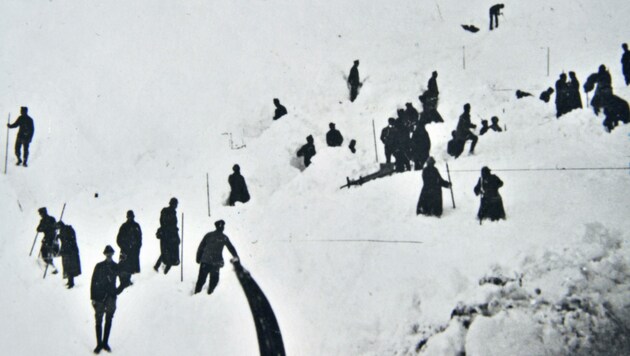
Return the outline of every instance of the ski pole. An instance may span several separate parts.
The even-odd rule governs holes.
[[[379,163],[378,159],[377,146],[376,135],[375,131],[375,127],[374,120],[372,120],[373,128],[373,135],[374,139],[375,151],[376,163]]]
[[[206,176],[207,178],[207,195],[208,211],[208,215],[210,218],[211,214],[210,204],[209,189],[209,175],[208,172]]]
[[[449,187],[451,195],[453,207],[454,210],[456,208],[454,200],[454,197],[452,187],[452,183],[450,175],[450,172],[449,167],[447,162],[446,165],[446,166],[449,183]]]
[[[7,125],[7,137],[6,141],[5,158],[4,174],[6,175],[7,173],[8,156],[9,140],[9,128]],[[10,118],[11,114],[9,112],[8,117],[8,125],[10,125]]]
[[[29,258],[32,254],[33,250],[36,243],[36,240],[39,233],[39,231],[37,231],[35,236],[32,246],[29,253]]]
[[[184,260],[184,213],[182,213],[182,242],[181,251],[180,264],[181,262],[180,271],[180,276],[181,282],[183,282],[183,278]]]

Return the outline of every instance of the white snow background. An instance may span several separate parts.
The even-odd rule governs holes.
[[[257,355],[256,333],[246,300],[230,265],[223,269],[216,293],[191,296],[198,269],[193,257],[199,242],[217,219],[226,220],[226,232],[274,308],[288,355],[505,355],[611,355],[629,353],[630,295],[629,227],[630,177],[627,170],[569,171],[500,171],[513,168],[628,167],[629,126],[621,126],[609,134],[588,107],[556,119],[554,106],[536,99],[564,71],[574,70],[582,82],[603,63],[610,69],[616,94],[629,101],[630,93],[621,76],[621,42],[630,42],[630,4],[625,0],[507,1],[498,31],[487,31],[489,1],[287,1],[49,0],[5,0],[0,3],[0,112],[14,119],[25,104],[36,125],[29,168],[16,167],[12,149],[16,131],[11,132],[8,175],[0,175],[0,306],[0,345],[3,355],[88,355],[95,346],[93,312],[89,298],[89,279],[105,245],[112,244],[128,209],[133,209],[144,233],[140,274],[119,298],[110,343],[115,355]],[[445,178],[444,161],[450,164],[457,209],[452,209],[449,192],[444,190],[444,215],[439,219],[414,215],[421,186],[420,172],[409,172],[339,191],[347,176],[354,178],[375,171],[372,119],[378,132],[406,101],[420,109],[418,98],[433,70],[439,71],[440,112],[447,122],[428,126],[437,167]],[[59,274],[42,279],[43,265],[28,256],[42,205],[57,219],[65,201],[64,221],[76,229],[83,270],[74,289],[66,290]],[[185,216],[184,283],[177,268],[165,276],[151,270],[160,249],[155,235],[160,210],[175,195]],[[474,124],[497,114],[507,132],[481,136],[475,155],[453,159],[445,155],[446,143],[466,102],[471,104]],[[501,190],[508,220],[480,226],[475,218],[479,203],[472,191],[483,165],[488,165],[506,184]],[[229,190],[227,178],[234,163],[239,163],[253,198],[249,204],[224,207]],[[367,80],[357,100],[350,104],[344,78],[355,59],[360,59],[360,75]],[[301,171],[294,153],[311,133],[318,152],[309,168]],[[333,121],[345,137],[344,148],[326,148],[324,134]],[[465,329],[462,318],[450,318],[457,305],[483,309]],[[271,119],[276,96],[290,113],[274,123]],[[478,283],[489,275],[513,279],[503,287]],[[516,101],[515,89],[530,91],[536,96]],[[461,24],[476,24],[481,30],[476,35],[462,30]],[[365,240],[413,240],[421,243],[370,243]],[[352,156],[346,146],[350,139],[357,139],[358,154]],[[206,172],[210,182],[211,218],[207,213]],[[243,149],[230,150],[227,131]],[[550,73],[547,77],[547,47],[550,51]]]

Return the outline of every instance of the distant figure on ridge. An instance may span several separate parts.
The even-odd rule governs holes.
[[[153,268],[157,272],[162,263],[165,265],[164,274],[167,274],[171,267],[174,265],[176,266],[180,264],[179,255],[179,249],[180,239],[178,233],[178,222],[176,209],[178,205],[178,201],[176,198],[172,198],[169,202],[169,206],[162,209],[160,216],[160,227],[155,235],[160,241],[160,246],[161,254]]]
[[[244,178],[240,172],[240,167],[237,163],[233,167],[233,173],[229,176],[228,181],[231,191],[228,200],[228,206],[234,206],[236,202],[247,203],[250,199],[250,195]]]
[[[206,234],[203,238],[198,248],[196,256],[196,262],[200,265],[198,277],[196,284],[194,294],[201,292],[209,273],[210,275],[209,284],[207,293],[211,294],[219,283],[220,270],[224,265],[222,253],[225,246],[236,261],[238,261],[238,255],[229,238],[223,233],[225,225],[224,220],[219,220],[215,222],[215,230]]]
[[[479,138],[473,133],[469,130],[476,128],[476,125],[471,123],[470,114],[470,104],[464,104],[464,112],[460,116],[457,126],[456,131],[458,140],[462,141],[465,146],[465,141],[471,140],[471,144],[469,152],[470,154],[474,154],[474,150],[477,142]]]
[[[343,137],[339,130],[336,129],[334,123],[329,123],[329,130],[326,135],[326,141],[328,146],[331,147],[338,147],[342,145],[343,141]]]
[[[504,4],[498,4],[491,6],[489,10],[490,24],[490,28],[491,32],[494,28],[499,28],[499,15],[501,15],[501,9],[505,8],[504,7]]]
[[[493,175],[488,167],[483,167],[481,170],[481,175],[474,189],[474,193],[478,196],[481,195],[481,201],[478,213],[478,217],[480,224],[483,219],[488,218],[494,221],[501,219],[505,219],[506,215],[503,206],[501,195],[499,194],[498,189],[503,186],[503,182],[495,175]]]
[[[130,210],[126,213],[127,221],[120,226],[117,236],[117,244],[120,249],[120,255],[119,262],[121,283],[125,286],[132,285],[132,283],[130,279],[133,274],[140,272],[140,260],[139,262],[140,251],[142,244],[142,233],[140,225],[134,220],[135,216],[134,211]]]
[[[351,152],[351,153],[355,154],[356,152],[356,140],[354,139],[353,138],[350,142],[349,146],[348,146]]]
[[[58,272],[53,262],[53,258],[57,255],[59,248],[56,233],[56,221],[54,217],[48,215],[46,207],[38,209],[41,219],[37,229],[38,232],[42,232],[44,236],[41,241],[40,255],[43,260],[53,268],[53,274],[57,274]]]
[[[628,50],[628,46],[625,42],[622,45],[623,52],[621,60],[622,66],[622,70],[624,77],[626,85],[630,85],[630,51]]]
[[[428,88],[425,94],[427,101],[427,108],[430,110],[437,110],[438,103],[439,93],[437,82],[438,72],[433,70],[432,75],[427,84]]]
[[[491,119],[492,124],[491,124],[489,128],[496,132],[501,132],[504,130],[498,125],[499,120],[497,116],[493,116]]]
[[[447,181],[443,179],[438,171],[435,167],[435,161],[433,157],[429,157],[426,162],[426,167],[424,168],[422,173],[423,185],[417,206],[417,215],[421,214],[429,216],[435,216],[440,217],[443,211],[442,200],[442,188],[448,188],[452,185]]]
[[[279,100],[280,99],[275,98],[274,97],[273,102],[276,108],[274,113],[273,120],[276,120],[285,115],[288,113],[286,107],[281,104]]]
[[[356,99],[359,90],[362,85],[360,81],[358,69],[359,64],[359,60],[355,60],[353,65],[348,76],[347,83],[350,89],[350,101],[352,102]]]
[[[66,285],[68,289],[74,288],[74,277],[81,275],[81,268],[79,250],[76,239],[76,235],[75,231],[71,225],[66,225],[63,221],[59,221],[56,226],[59,230],[58,238],[61,242],[61,246],[59,254],[62,258],[63,278],[69,279]]]
[[[481,126],[479,134],[481,136],[485,134],[490,128],[488,125],[488,121],[484,119],[485,120],[481,120]]]
[[[33,119],[28,114],[28,107],[21,107],[21,114],[13,124],[6,124],[10,128],[14,128],[19,127],[19,128],[15,144],[15,154],[17,158],[16,166],[22,164],[26,168],[29,155],[29,146],[34,134],[34,126]],[[23,160],[21,155],[22,146],[24,149]]]
[[[126,288],[121,283],[118,287],[116,279],[119,278],[119,265],[113,261],[114,249],[108,244],[102,253],[107,257],[104,261],[97,263],[92,274],[90,296],[95,313],[95,320],[97,345],[93,352],[98,355],[102,349],[111,352],[111,348],[108,343],[111,330],[113,317],[116,310],[116,304],[117,296]],[[103,333],[103,316],[105,316],[105,328]]]
[[[297,157],[304,157],[304,163],[305,167],[307,167],[311,164],[311,160],[314,155],[316,155],[316,152],[314,144],[314,140],[312,135],[310,135],[306,137],[307,143],[302,146],[297,152]]]

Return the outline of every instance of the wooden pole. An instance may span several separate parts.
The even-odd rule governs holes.
[[[4,173],[6,176],[7,172],[8,158],[9,140],[9,128],[7,125],[6,149],[5,150],[5,158]],[[8,126],[10,123],[10,118],[11,114],[9,112],[8,117],[8,122],[7,120]]]
[[[208,172],[206,176],[207,180],[207,197],[208,213],[209,218],[211,215],[210,201],[209,194],[209,175]]]
[[[373,134],[375,150],[376,163],[379,163],[378,156],[377,143],[376,138],[375,125],[374,120],[372,120],[373,128]]]
[[[450,175],[450,172],[449,167],[447,162],[446,164],[447,174],[450,186],[449,187],[451,195],[453,208],[454,209],[456,208],[454,200],[454,197],[452,187],[452,183]]]

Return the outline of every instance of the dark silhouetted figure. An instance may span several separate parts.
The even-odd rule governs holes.
[[[447,148],[447,153],[452,156],[452,157],[457,158],[463,153],[465,144],[465,141],[462,141],[457,138],[457,133],[454,129],[451,134],[452,134],[452,139],[448,141]]]
[[[492,124],[491,124],[489,128],[496,132],[502,132],[503,130],[499,125],[499,121],[498,117],[494,116],[491,119]]]
[[[426,99],[427,105],[427,109],[432,110],[437,110],[438,103],[439,93],[437,82],[438,75],[437,71],[433,71],[431,77],[428,82],[427,86],[427,90],[424,94]]]
[[[111,349],[108,343],[114,314],[116,310],[116,302],[117,296],[125,289],[124,285],[117,286],[117,278],[119,278],[119,265],[113,261],[114,250],[111,246],[107,245],[103,253],[107,257],[104,261],[98,263],[95,267],[92,275],[91,284],[91,299],[93,307],[95,311],[96,333],[97,345],[93,352],[97,354],[103,349],[111,353]],[[103,316],[105,316],[105,328],[103,333]]]
[[[234,206],[236,202],[247,203],[250,199],[250,195],[244,178],[240,172],[240,167],[237,163],[233,167],[233,173],[229,176],[228,181],[231,189],[228,201],[228,206]]]
[[[316,155],[316,152],[312,135],[310,135],[306,137],[307,143],[302,146],[297,152],[297,157],[304,157],[304,163],[305,167],[307,167],[311,164],[311,160],[314,155]]]
[[[628,46],[625,42],[622,45],[623,52],[621,60],[622,68],[622,70],[624,77],[626,85],[630,85],[630,51],[628,50]]]
[[[359,89],[362,84],[360,81],[358,69],[359,64],[359,60],[355,60],[353,65],[348,76],[347,83],[350,89],[350,101],[353,102],[356,98],[358,94]]]
[[[194,294],[200,293],[203,286],[210,273],[209,285],[207,294],[211,294],[219,283],[220,270],[224,265],[222,253],[225,246],[233,257],[234,261],[238,261],[238,255],[234,247],[227,236],[223,233],[225,225],[224,220],[219,220],[215,222],[216,230],[208,233],[204,236],[198,248],[196,256],[196,262],[200,264],[199,273]]]
[[[593,108],[595,114],[598,115],[600,111],[606,104],[606,99],[612,96],[613,92],[611,82],[611,78],[610,74],[604,65],[602,63],[599,68],[598,72],[590,75],[587,79],[584,85],[584,90],[588,93],[596,86],[594,95],[591,101],[591,105]]]
[[[519,90],[516,90],[516,98],[519,99],[526,97],[533,96],[531,93]]]
[[[386,164],[391,163],[391,157],[393,153],[396,143],[398,135],[398,131],[396,127],[396,120],[393,118],[388,118],[388,126],[382,129],[380,139],[384,145],[385,156],[386,160]]]
[[[539,97],[539,99],[545,102],[546,103],[548,103],[550,100],[551,95],[554,93],[554,89],[550,87],[549,88],[542,92],[541,93]]]
[[[418,112],[412,104],[413,103],[407,103],[405,104],[406,108],[405,113],[406,119],[410,122],[410,126],[413,130],[413,124],[414,126],[417,122],[419,118],[419,114]]]
[[[81,275],[81,268],[79,250],[76,238],[76,234],[72,226],[64,224],[61,220],[56,225],[59,230],[58,238],[61,242],[61,246],[59,254],[62,258],[63,275],[68,281],[66,285],[68,289],[74,288],[74,277]]]
[[[485,134],[489,129],[488,122],[487,120],[481,120],[481,126],[479,135],[481,136]]]
[[[351,152],[354,154],[356,153],[356,140],[354,139],[353,138],[350,142],[349,146],[348,146]]]
[[[280,99],[275,98],[274,97],[273,102],[276,108],[274,113],[273,120],[276,120],[285,115],[288,113],[286,107],[281,104],[279,100]]]
[[[435,216],[440,217],[443,211],[442,200],[442,187],[447,188],[451,186],[449,182],[443,179],[434,165],[435,161],[432,157],[428,157],[425,168],[424,168],[422,173],[423,185],[417,206],[417,215],[421,214],[429,216]]]
[[[180,239],[178,233],[178,222],[176,209],[178,205],[178,201],[176,198],[172,198],[169,202],[169,206],[162,209],[160,216],[160,227],[155,235],[160,241],[160,246],[161,254],[154,266],[156,273],[163,262],[165,266],[164,274],[167,274],[171,267],[179,265],[179,249]]]
[[[569,111],[568,109],[569,93],[567,78],[565,73],[562,73],[559,77],[555,84],[555,91],[556,95],[555,99],[556,111],[556,117],[558,118]]]
[[[569,74],[570,81],[568,83],[568,109],[569,111],[583,107],[582,104],[580,90],[581,86],[579,81],[576,76],[575,72],[571,71]]]
[[[499,188],[503,186],[503,182],[495,175],[493,175],[488,167],[483,167],[481,171],[481,175],[474,189],[474,193],[478,196],[481,195],[481,201],[478,213],[478,218],[481,222],[483,219],[488,218],[494,221],[501,219],[505,219],[506,215],[503,206],[502,199],[498,191]]]
[[[492,30],[499,27],[499,15],[502,15],[501,10],[504,8],[504,4],[497,4],[490,7],[489,11],[490,25],[489,29]]]
[[[604,108],[605,120],[604,118],[603,124],[608,132],[611,132],[618,125],[620,121],[624,123],[628,123],[630,119],[630,111],[628,103],[623,99],[619,97],[614,95],[610,95],[610,97],[606,100],[607,104]]]
[[[46,207],[41,207],[38,211],[41,217],[40,222],[37,228],[37,231],[45,234],[41,241],[40,255],[45,262],[53,267],[53,274],[57,274],[58,272],[53,262],[53,258],[57,255],[59,248],[56,233],[56,221],[54,217],[48,215]]]
[[[19,127],[19,128],[15,145],[15,154],[17,158],[17,165],[23,164],[26,168],[29,155],[29,146],[34,134],[34,126],[33,119],[28,114],[28,107],[21,107],[21,114],[13,124],[6,124],[10,128],[14,128]],[[22,158],[22,146],[24,150],[23,159]]]
[[[140,225],[135,220],[135,213],[130,209],[126,214],[127,221],[120,226],[117,236],[117,244],[120,249],[119,265],[120,269],[120,275],[121,281],[124,286],[132,285],[131,279],[131,275],[140,272],[140,260],[139,262],[140,251],[142,244],[142,233]]]
[[[476,125],[471,123],[470,114],[470,104],[464,104],[464,112],[460,116],[456,130],[457,138],[465,144],[466,141],[471,140],[471,144],[469,152],[471,154],[473,154],[478,138],[475,134],[474,134],[469,130],[476,128]]]
[[[410,152],[411,144],[409,127],[405,124],[407,123],[404,119],[404,111],[399,109],[399,114],[403,113],[402,117],[394,122],[397,136],[395,142],[392,153],[395,158],[395,170],[398,172],[402,172],[407,170],[411,170],[410,159]]]
[[[329,123],[329,130],[326,135],[326,141],[328,146],[331,147],[338,147],[342,145],[343,141],[343,137],[339,130],[336,129],[334,123]]]
[[[475,33],[479,31],[479,30],[480,29],[473,25],[461,25],[463,29],[470,32]]]
[[[411,139],[411,156],[414,163],[414,170],[421,170],[425,162],[429,157],[430,150],[431,146],[431,141],[428,133],[425,127],[425,123],[420,122],[416,126]]]

